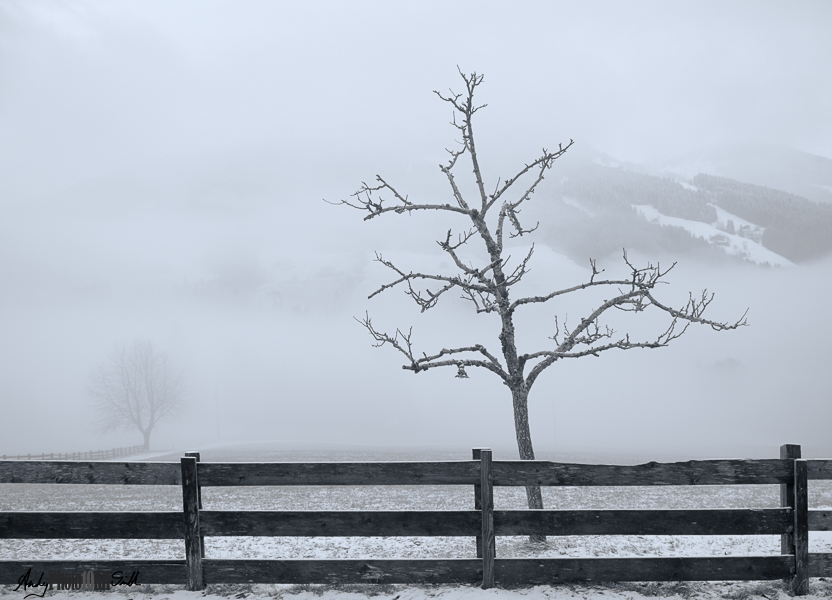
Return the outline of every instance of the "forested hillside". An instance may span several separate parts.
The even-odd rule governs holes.
[[[667,178],[586,161],[567,170],[554,193],[559,200],[548,208],[547,242],[579,261],[619,251],[624,248],[655,254],[679,256],[693,253],[702,257],[723,260],[727,258],[753,260],[754,248],[764,248],[796,263],[821,257],[832,252],[832,207],[781,191],[704,174],[697,175],[691,184]],[[647,220],[635,206],[650,205],[667,218],[662,225],[655,219]]]
[[[765,247],[796,262],[820,257],[832,251],[832,205],[817,203],[801,197],[778,190],[699,173],[692,182],[700,189],[700,193],[725,210],[765,228],[762,242]]]

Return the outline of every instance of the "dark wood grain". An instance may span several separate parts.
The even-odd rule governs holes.
[[[478,484],[474,484],[474,510],[481,510],[481,486]],[[476,558],[482,558],[482,538],[481,534],[475,537],[476,553]],[[476,448],[472,450],[472,459],[479,462],[481,457],[480,449]]]
[[[49,512],[17,511],[15,512],[0,512],[0,537],[10,539],[184,539],[184,530],[182,513],[178,511],[162,512],[89,512]]]
[[[390,584],[395,583],[428,584],[451,583],[478,584],[482,581],[481,561],[476,559],[407,560],[240,560],[204,559],[205,580],[208,584],[225,583],[264,583],[287,584],[308,583],[325,584],[366,583]]]
[[[479,461],[447,461],[443,462],[354,462],[332,463],[215,463],[199,462],[198,467],[200,486],[213,486],[328,485],[464,485],[477,483],[479,478]]]
[[[808,510],[808,525],[809,531],[832,531],[832,510]]]
[[[807,459],[807,478],[810,480],[832,480],[832,459]]]
[[[115,572],[120,571],[128,578],[133,571],[138,571],[138,583],[143,584],[184,584],[186,580],[185,565],[185,560],[67,560],[33,561],[0,561],[0,584],[7,584],[16,585],[21,577],[30,569],[35,581],[42,572],[46,581],[48,572],[73,573],[82,573],[86,571],[104,571]],[[43,588],[34,591],[41,592]],[[31,587],[27,592],[32,593]]]
[[[809,573],[810,577],[832,577],[832,553],[810,553],[808,557],[809,567]]]
[[[578,582],[653,581],[714,581],[737,580],[775,580],[789,577],[793,556],[761,556],[755,557],[602,558],[524,559],[497,559],[496,564],[496,580],[499,585],[549,585],[557,583]]]
[[[481,526],[482,548],[482,589],[488,589],[494,586],[495,578],[494,564],[496,555],[494,516],[492,453],[490,449],[481,449],[480,456],[481,474],[480,481],[481,503]]]
[[[175,463],[151,462],[100,462],[78,461],[1,461],[0,466],[0,483],[52,483],[85,484],[178,485],[182,484],[179,465]]]
[[[808,493],[807,464],[805,460],[794,460],[794,492],[795,496],[794,505],[794,575],[791,586],[791,590],[796,595],[800,596],[808,594],[809,572],[808,550],[809,546],[808,531]]]
[[[534,533],[544,535],[744,535],[780,534],[793,528],[793,512],[789,509],[687,509],[683,510],[554,510],[494,511],[494,520],[496,535],[529,535]]]
[[[494,463],[494,486],[521,486],[530,485],[553,486],[610,486],[697,485],[764,484],[789,483],[792,479],[792,461],[777,459],[756,460],[726,460],[692,461],[673,463],[657,463],[653,462],[635,466],[574,464],[543,461],[498,461]]]
[[[472,510],[466,511],[224,511],[202,510],[200,514],[200,528],[204,536],[474,536],[481,528],[480,512]]]
[[[185,456],[194,458],[198,464],[200,461],[200,452],[194,451],[189,452],[185,452]],[[197,481],[198,508],[201,512],[203,507],[201,493],[201,487]],[[205,547],[204,534],[200,536],[200,554],[204,559],[205,555]]]
[[[780,484],[780,507],[794,508],[794,488],[793,479],[787,483]],[[790,460],[801,458],[801,446],[793,444],[785,444],[780,446],[780,458]],[[794,549],[793,526],[792,531],[781,535],[781,554],[794,554]]]
[[[199,501],[197,463],[195,457],[181,457],[181,466],[183,502],[183,514],[187,586],[188,590],[194,591],[204,589],[204,584],[202,564],[202,555],[199,507]]]

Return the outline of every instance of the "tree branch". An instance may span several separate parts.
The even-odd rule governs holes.
[[[468,215],[471,211],[461,207],[455,207],[448,204],[413,204],[407,198],[402,196],[377,174],[376,178],[382,185],[372,187],[362,181],[362,187],[350,196],[356,200],[342,200],[338,202],[330,202],[324,199],[328,204],[337,205],[345,205],[368,213],[363,220],[368,220],[380,215],[391,211],[399,214],[421,210],[440,210],[460,213]],[[390,191],[400,204],[391,206],[384,206],[385,201],[379,193],[378,200],[373,199],[374,193],[379,192],[386,189]]]
[[[366,312],[365,319],[355,319],[365,327],[376,341],[374,348],[389,344],[405,356],[409,363],[402,366],[402,368],[417,373],[439,367],[454,366],[461,368],[468,366],[484,368],[500,376],[503,380],[507,380],[508,376],[500,364],[497,358],[483,346],[479,344],[473,346],[450,349],[443,349],[437,354],[430,356],[424,354],[420,359],[414,356],[411,339],[412,335],[412,326],[405,335],[399,328],[393,336],[375,329],[369,316]],[[477,360],[466,358],[456,358],[448,360],[438,360],[446,356],[474,352],[479,353],[488,360]]]
[[[489,287],[473,283],[474,274],[469,274],[464,278],[457,276],[453,277],[410,272],[406,273],[397,267],[391,262],[384,259],[380,254],[376,253],[376,260],[397,273],[400,277],[391,283],[385,284],[368,296],[368,300],[384,291],[403,283],[407,283],[408,289],[407,294],[420,306],[423,312],[436,305],[439,297],[445,292],[455,287],[460,287],[464,290],[471,290],[487,294],[491,292]],[[419,279],[445,282],[446,284],[436,292],[426,289],[427,298],[423,297],[421,292],[412,287],[412,281]]]
[[[575,328],[570,331],[564,323],[564,338],[560,338],[560,327],[556,317],[556,333],[552,338],[558,346],[555,350],[524,354],[521,359],[523,365],[537,358],[545,358],[529,372],[526,380],[527,389],[531,387],[538,376],[559,358],[576,358],[590,355],[597,356],[601,352],[612,349],[656,348],[665,346],[685,333],[690,323],[706,324],[718,331],[735,329],[747,325],[746,312],[735,322],[721,322],[705,319],[702,315],[713,299],[713,295],[708,296],[705,290],[697,300],[691,293],[686,305],[677,310],[658,302],[651,292],[675,265],[664,271],[659,267],[649,264],[644,268],[637,268],[629,261],[625,251],[624,260],[632,272],[629,280],[595,282],[594,278],[599,272],[591,260],[593,272],[589,283],[552,293],[546,297],[537,297],[515,301],[513,306],[528,302],[543,302],[555,296],[598,285],[625,285],[630,288],[610,300],[606,300],[599,306]],[[601,345],[593,345],[604,339],[611,339],[615,332],[608,327],[601,329],[599,325],[599,317],[610,308],[632,312],[642,312],[651,305],[671,315],[672,319],[667,329],[651,341],[630,342],[629,334],[614,342]],[[589,346],[584,350],[573,352],[574,348],[581,345]],[[685,321],[684,327],[678,332],[677,327],[680,321]]]

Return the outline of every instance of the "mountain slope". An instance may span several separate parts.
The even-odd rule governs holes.
[[[710,260],[744,260],[760,264],[783,265],[817,259],[832,252],[832,206],[808,200],[790,193],[705,174],[697,174],[692,183],[642,173],[606,160],[602,165],[598,159],[575,161],[565,172],[541,221],[548,224],[546,241],[554,248],[579,261],[620,251],[624,248],[655,254],[676,256],[693,255]]]

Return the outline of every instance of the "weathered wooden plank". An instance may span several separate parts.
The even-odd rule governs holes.
[[[200,461],[200,452],[197,451],[185,452],[185,457],[194,457],[198,464]],[[201,493],[201,487],[197,481],[198,508],[201,512],[203,507]],[[205,553],[205,548],[204,535],[200,535],[200,554],[204,559]]]
[[[701,509],[695,510],[588,510],[494,511],[495,535],[529,535],[536,532],[545,535],[753,535],[776,534],[791,528],[793,517],[789,509]],[[202,510],[199,514],[201,536],[472,536],[481,532],[481,511],[224,511]],[[184,539],[183,512],[0,512],[0,537],[17,539]],[[810,511],[810,529],[820,531],[832,530],[832,511]]]
[[[496,559],[495,564],[496,583],[503,585],[530,585],[590,581],[773,580],[788,577],[793,556],[735,557],[531,559]],[[453,583],[477,584],[482,581],[481,561],[476,559],[416,560],[238,560],[204,559],[203,566],[207,583]],[[138,583],[185,584],[185,561],[143,560],[124,561],[0,561],[0,584],[14,584],[30,569],[35,581],[40,573],[59,572],[80,573],[86,571],[121,571],[126,575],[138,570]],[[811,576],[832,576],[832,554],[810,554]]]
[[[832,531],[832,510],[808,510],[808,525],[809,531]]]
[[[589,535],[745,535],[778,534],[793,529],[793,515],[791,509],[689,509],[685,510],[544,510],[494,511],[494,520],[496,535]]]
[[[205,580],[207,584],[228,583],[263,583],[286,584],[308,583],[323,584],[365,583],[412,583],[426,584],[449,583],[479,584],[482,580],[481,561],[476,559],[371,560],[256,560],[204,559]]]
[[[807,459],[807,479],[812,480],[832,480],[832,459]],[[795,458],[800,458],[799,456]]]
[[[446,461],[442,462],[353,462],[331,463],[213,463],[199,462],[198,467],[200,486],[222,486],[245,485],[250,486],[293,485],[464,485],[477,483],[479,479],[479,461]]]
[[[705,485],[786,483],[791,480],[790,468],[782,459],[754,460],[691,461],[680,463],[650,463],[632,466],[555,463],[544,461],[494,461],[494,485]],[[447,461],[443,462],[321,463],[198,463],[201,486],[253,485],[478,485],[480,461]],[[73,461],[0,461],[0,483],[45,483],[181,485],[179,467],[174,463],[133,462],[129,463]],[[809,461],[813,479],[832,478],[832,461]]]
[[[0,561],[0,584],[17,585],[21,578],[29,571],[29,577],[36,582],[43,573],[42,581],[47,581],[49,573],[78,574],[88,571],[108,571],[112,573],[120,573],[126,581],[133,572],[138,572],[137,578],[138,584],[184,584],[186,580],[185,560],[66,560],[32,561]],[[44,589],[34,590],[30,587],[27,593],[35,591],[39,593]]]
[[[180,485],[181,481],[179,465],[175,463],[151,462],[100,462],[78,461],[1,461],[0,466],[0,483],[55,483],[78,484],[132,484],[155,485]]]
[[[782,556],[728,557],[594,558],[525,559],[497,559],[496,564],[496,582],[500,585],[534,585],[575,582],[652,581],[713,581],[736,580],[776,580],[790,576],[793,556]]]
[[[810,553],[808,557],[809,569],[809,573],[810,577],[832,577],[832,553]]]
[[[780,506],[794,509],[794,485],[792,481],[780,485]],[[785,444],[780,447],[780,459],[794,460],[801,458],[801,446],[793,444]],[[794,549],[793,526],[791,532],[781,535],[781,554],[794,554]]]
[[[0,538],[15,539],[181,539],[185,536],[182,513],[178,511],[162,512],[88,512],[50,512],[16,511],[14,512],[0,512]]]
[[[795,495],[794,506],[794,575],[790,588],[796,596],[808,595],[809,576],[808,547],[809,549],[808,528],[808,492],[807,465],[805,460],[798,459],[794,461],[794,491]]]
[[[673,463],[659,463],[653,462],[635,466],[574,464],[543,461],[495,461],[494,466],[494,485],[509,486],[539,485],[546,486],[611,486],[688,485],[773,484],[787,483],[793,479],[792,461],[777,459],[762,459],[758,460],[726,460],[692,461]]]
[[[480,512],[475,510],[463,511],[226,511],[204,510],[200,512],[200,528],[203,536],[391,536],[473,536],[479,532],[481,525]]]
[[[481,510],[481,486],[478,484],[474,484],[474,510]],[[475,537],[476,553],[476,558],[482,558],[482,538],[481,533]],[[472,449],[472,459],[479,462],[481,458],[481,449],[477,448]]]
[[[495,574],[494,567],[496,552],[494,521],[494,515],[492,453],[490,449],[481,449],[480,455],[481,475],[480,480],[481,502],[481,526],[482,548],[482,589],[488,589],[493,587]]]
[[[181,466],[183,505],[185,553],[188,590],[192,591],[204,589],[204,584],[202,564],[202,555],[199,507],[199,498],[197,472],[197,463],[195,457],[181,457]]]

